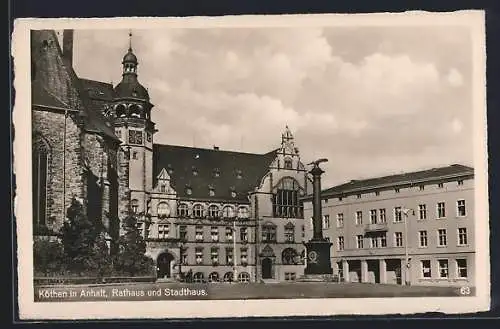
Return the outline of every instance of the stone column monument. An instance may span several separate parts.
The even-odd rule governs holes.
[[[333,270],[331,266],[330,251],[332,243],[331,243],[323,237],[322,228],[321,186],[321,176],[324,172],[319,166],[320,163],[328,161],[327,159],[319,159],[309,164],[314,166],[310,171],[313,177],[313,219],[313,238],[304,244],[306,248],[307,265],[305,269],[305,274],[304,279],[312,279],[326,281],[332,277]]]

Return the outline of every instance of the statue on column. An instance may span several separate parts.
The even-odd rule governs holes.
[[[323,237],[322,226],[321,186],[321,176],[324,172],[319,166],[321,163],[329,161],[323,158],[310,163],[313,167],[309,172],[313,177],[313,198],[312,202],[313,210],[313,216],[312,220],[313,228],[313,236],[311,240],[304,244],[307,250],[306,256],[307,258],[307,265],[305,269],[305,276],[316,275],[323,276],[331,275],[333,272],[331,265],[330,253],[331,243]]]

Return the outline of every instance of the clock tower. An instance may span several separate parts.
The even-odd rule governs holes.
[[[152,189],[152,181],[153,135],[155,131],[155,125],[151,120],[151,111],[153,107],[147,89],[138,82],[138,60],[132,49],[132,33],[129,33],[129,47],[122,61],[122,79],[114,88],[114,100],[109,114],[114,124],[115,133],[122,142],[122,147],[126,150],[128,165],[128,186],[130,193],[130,210],[134,213],[141,215],[148,214],[149,194]]]

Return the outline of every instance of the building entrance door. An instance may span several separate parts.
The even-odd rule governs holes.
[[[272,260],[269,258],[264,258],[262,261],[262,278],[265,279],[271,279],[272,277]]]
[[[160,254],[157,259],[157,277],[160,278],[170,278],[171,276],[171,263],[174,259],[174,258],[171,253],[166,252],[161,254]]]

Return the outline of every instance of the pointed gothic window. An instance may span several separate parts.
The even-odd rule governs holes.
[[[45,227],[47,223],[47,196],[48,178],[50,158],[50,150],[48,142],[40,136],[35,136],[33,144],[32,157],[32,182],[33,220],[33,226],[34,230]]]
[[[284,164],[284,169],[292,169],[293,166],[292,161],[291,159],[285,159]]]

